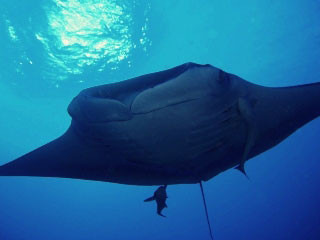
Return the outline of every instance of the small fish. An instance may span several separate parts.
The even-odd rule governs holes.
[[[163,185],[165,186],[161,186],[155,191],[153,196],[144,200],[144,202],[154,201],[155,200],[157,204],[157,214],[163,217],[167,217],[161,213],[163,209],[168,207],[166,203],[167,195],[166,191],[167,185]]]

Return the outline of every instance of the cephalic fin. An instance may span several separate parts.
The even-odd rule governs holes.
[[[242,173],[250,180],[246,172],[244,167],[244,162],[245,161],[241,162],[237,167],[234,168],[238,170]],[[242,163],[243,163],[242,165],[241,163]]]
[[[254,116],[253,111],[252,112],[254,104],[250,104],[250,102],[245,98],[239,98],[238,102],[238,106],[240,113],[244,119],[245,122],[247,126],[247,135],[244,150],[243,155],[238,166],[235,169],[239,170],[241,172],[249,179],[249,178],[245,170],[245,161],[247,160],[248,156],[249,153],[255,142],[256,136],[257,135],[256,130],[256,125]]]

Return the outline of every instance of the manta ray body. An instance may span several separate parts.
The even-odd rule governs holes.
[[[171,69],[146,75],[124,81],[85,89],[73,99],[68,108],[72,121],[68,130],[59,138],[19,158],[0,167],[0,176],[31,176],[73,178],[137,185],[161,185],[152,197],[144,201],[156,200],[157,206],[157,213],[162,216],[161,212],[166,206],[166,186],[172,184],[185,184],[200,183],[201,191],[211,238],[213,239],[202,182],[208,180],[226,170],[235,167],[246,175],[244,165],[246,161],[275,146],[301,127],[320,115],[320,83],[289,87],[273,88],[256,85],[234,75],[212,66],[192,63],[186,63]]]
[[[213,66],[190,63],[186,63],[171,69],[146,75],[124,81],[90,88],[83,90],[73,99],[68,108],[72,121],[68,130],[59,138],[19,158],[0,167],[0,176],[31,176],[73,178],[137,185],[161,185],[198,183],[207,180],[228,169],[236,167],[245,174],[244,162],[273,147],[304,125],[320,115],[320,84],[316,83],[292,87],[270,88],[251,83],[235,75],[227,73]]]

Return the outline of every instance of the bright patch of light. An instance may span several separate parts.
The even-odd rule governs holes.
[[[9,20],[6,20],[6,23],[9,35],[12,41],[17,41],[18,39],[16,32],[14,28]]]
[[[37,33],[36,35],[35,33],[35,37],[40,41],[44,42],[45,40],[41,35]]]
[[[72,74],[82,74],[86,66],[98,65],[97,71],[102,71],[108,63],[110,70],[116,70],[119,63],[126,60],[129,66],[131,65],[128,59],[132,51],[136,46],[133,42],[132,36],[133,32],[132,6],[133,2],[126,0],[89,0],[85,1],[79,0],[53,0],[55,6],[48,6],[46,9],[48,20],[48,32],[49,34],[47,38],[41,33],[37,33],[35,36],[44,46],[50,60],[50,64],[56,68],[59,67],[61,72]],[[139,44],[144,45],[147,41],[144,33]],[[142,28],[142,32],[147,31],[147,24]]]
[[[94,45],[94,48],[98,50],[105,48],[107,46],[108,42],[107,40],[103,40],[99,42]]]

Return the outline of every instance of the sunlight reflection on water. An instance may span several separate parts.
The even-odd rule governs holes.
[[[86,66],[95,65],[98,72],[107,69],[112,70],[117,70],[120,62],[125,61],[130,68],[131,63],[129,58],[133,49],[150,43],[145,34],[146,28],[142,28],[142,37],[138,43],[133,42],[132,38],[134,23],[131,4],[126,1],[121,1],[109,0],[99,1],[93,0],[89,1],[69,0],[66,1],[54,0],[54,6],[46,7],[46,11],[48,18],[48,34],[54,38],[54,42],[45,37],[40,33],[36,33],[36,37],[45,47],[50,63],[58,67],[63,71],[72,74],[82,74]],[[66,78],[62,74],[61,78]]]
[[[4,78],[14,86],[24,87],[23,85],[40,89],[59,88],[65,85],[84,83],[90,83],[95,77],[99,82],[100,72],[104,77],[121,71],[125,71],[134,65],[134,55],[148,56],[148,50],[152,43],[148,35],[148,17],[151,6],[149,1],[141,0],[130,1],[126,0],[53,0],[47,1],[29,11],[21,11],[19,23],[8,14],[2,15],[4,21],[8,47],[6,56],[11,56],[11,61],[6,63],[8,73]],[[10,8],[14,11],[15,6],[8,4]]]

